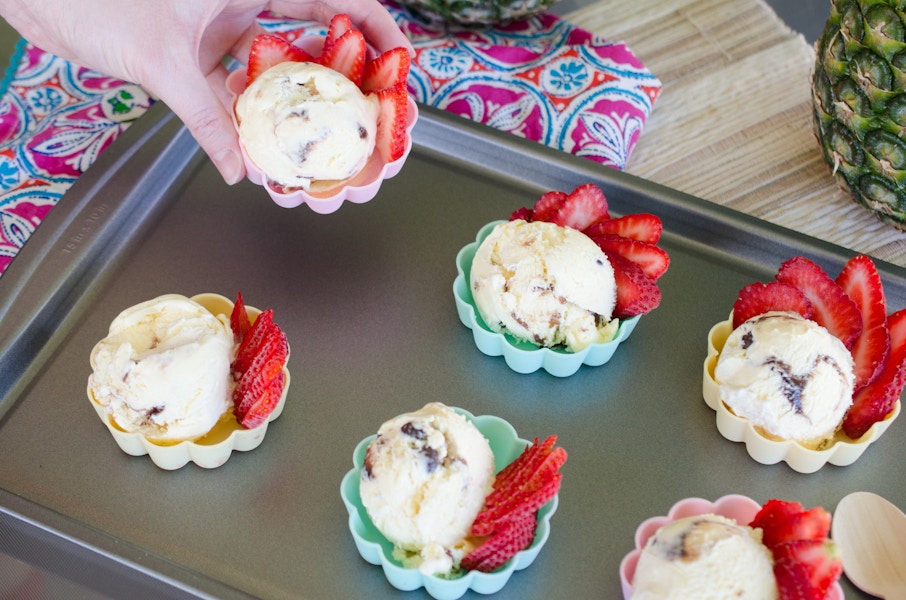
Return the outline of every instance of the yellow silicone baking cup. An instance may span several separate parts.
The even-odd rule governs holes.
[[[283,365],[284,385],[281,397],[276,407],[265,422],[255,428],[247,429],[238,424],[231,410],[227,411],[209,433],[198,439],[169,444],[151,441],[141,434],[125,431],[107,413],[105,407],[94,398],[89,387],[88,397],[98,416],[105,425],[123,452],[132,456],[149,455],[154,464],[165,470],[177,470],[191,461],[200,467],[211,469],[218,467],[227,462],[233,451],[249,451],[258,447],[264,439],[269,423],[279,417],[283,410],[290,383],[289,370]],[[214,315],[231,315],[234,302],[218,294],[204,293],[190,297]],[[251,322],[261,313],[259,309],[247,305],[247,312]]]

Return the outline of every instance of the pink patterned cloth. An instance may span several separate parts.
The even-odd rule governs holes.
[[[76,180],[131,122],[145,112],[152,102],[140,87],[74,65],[22,41],[17,48],[15,70],[6,80],[0,108],[0,274],[4,271],[39,224]]]
[[[610,43],[552,15],[544,14],[500,28],[483,30],[454,28],[424,23],[389,0],[385,3],[416,49],[408,87],[418,101],[618,169],[624,168],[662,86],[623,43]],[[3,94],[0,104],[0,275],[59,199],[110,143],[150,107],[152,100],[140,87],[79,67],[23,42],[1,90]],[[263,28],[293,39],[303,35],[325,34],[324,25],[287,19],[269,12],[259,16]]]

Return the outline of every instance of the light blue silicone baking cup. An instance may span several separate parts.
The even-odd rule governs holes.
[[[615,339],[604,343],[592,344],[578,352],[570,352],[564,349],[542,347],[527,341],[517,339],[511,335],[492,331],[483,320],[476,309],[470,286],[470,274],[473,258],[479,246],[497,225],[506,221],[494,221],[480,228],[475,241],[463,247],[457,254],[456,261],[458,274],[453,285],[453,293],[460,321],[472,331],[475,344],[482,353],[489,356],[503,356],[508,367],[519,373],[526,374],[543,369],[553,376],[566,377],[576,373],[582,365],[599,366],[609,362],[620,344],[630,336],[641,316],[621,319]]]
[[[341,495],[349,515],[348,524],[359,553],[367,563],[381,566],[388,581],[396,588],[403,591],[411,591],[423,587],[436,600],[456,600],[470,590],[483,594],[493,594],[503,588],[515,571],[527,568],[535,560],[550,535],[550,519],[557,509],[559,496],[555,497],[538,511],[538,521],[533,542],[528,548],[519,552],[501,568],[491,573],[472,571],[450,578],[424,575],[416,568],[406,568],[392,557],[393,545],[374,526],[361,502],[359,484],[367,446],[376,437],[372,434],[357,445],[353,454],[353,468],[346,473],[341,483]],[[512,426],[503,419],[486,415],[475,417],[467,411],[453,407],[455,411],[473,423],[489,441],[497,470],[512,462],[529,444],[528,440],[520,439]]]

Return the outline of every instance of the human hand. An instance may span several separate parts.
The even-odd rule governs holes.
[[[139,85],[166,104],[185,124],[228,184],[234,184],[244,177],[245,171],[230,113],[231,99],[224,84],[228,73],[221,61],[227,54],[245,62],[255,36],[262,31],[254,18],[267,8],[287,17],[326,23],[337,13],[346,13],[378,52],[402,45],[412,52],[411,45],[384,7],[376,0],[127,0],[0,0],[0,14],[28,41],[44,50],[83,66]]]

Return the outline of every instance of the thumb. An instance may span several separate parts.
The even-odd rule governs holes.
[[[209,81],[199,72],[192,73],[172,73],[158,92],[158,96],[181,120],[214,164],[227,184],[232,185],[241,181],[246,174],[238,143],[238,137],[226,105],[224,78],[220,73],[212,73]],[[213,91],[212,86],[219,85],[223,92],[219,95]]]

